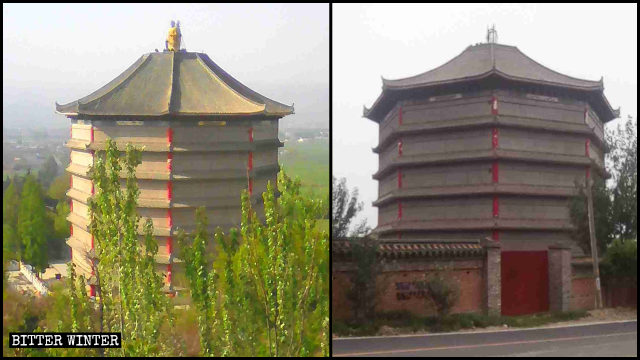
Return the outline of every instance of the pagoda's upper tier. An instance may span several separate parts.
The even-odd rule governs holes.
[[[463,52],[446,63],[436,68],[421,74],[406,78],[394,80],[383,79],[383,91],[370,110],[365,108],[364,116],[374,119],[378,117],[378,113],[382,104],[385,93],[403,91],[420,88],[426,88],[472,81],[478,81],[494,75],[508,80],[536,84],[542,86],[558,87],[583,92],[600,94],[602,105],[610,111],[611,117],[615,113],[602,93],[604,88],[602,80],[596,81],[578,79],[559,73],[540,64],[521,52],[517,47],[493,43],[485,43],[467,47]],[[607,122],[609,116],[603,116]]]
[[[76,101],[63,105],[56,104],[56,111],[67,116],[89,115],[118,116],[202,115],[249,115],[284,116],[294,113],[293,107],[271,100],[250,89],[235,79],[216,64],[205,53],[183,52],[157,52],[144,55],[125,71],[109,83],[91,94]]]

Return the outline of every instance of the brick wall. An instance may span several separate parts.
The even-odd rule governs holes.
[[[571,285],[571,291],[570,310],[589,310],[595,308],[595,280],[591,277],[573,277]]]
[[[475,312],[483,312],[485,299],[484,265],[483,258],[475,258],[473,259],[445,260],[421,259],[421,261],[411,260],[390,262],[385,265],[385,270],[377,277],[377,285],[378,300],[376,311],[380,312],[397,311],[407,311],[417,315],[427,316],[436,314],[435,308],[424,289],[426,275],[444,271],[447,277],[459,285],[460,295],[458,302],[452,309],[452,313]],[[349,272],[343,267],[339,265],[339,271],[334,270],[332,277],[332,316],[337,319],[346,319],[352,317],[352,304],[346,296],[350,285]]]

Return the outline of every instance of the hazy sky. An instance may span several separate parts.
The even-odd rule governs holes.
[[[328,126],[329,106],[329,4],[90,4],[3,4],[3,115],[5,123],[26,120],[31,124],[39,125],[49,122],[65,125],[64,117],[54,114],[54,102],[66,103],[87,95],[104,85],[125,70],[143,54],[163,49],[171,19],[180,20],[184,46],[189,51],[205,52],[221,67],[246,85],[268,97],[286,104],[295,103],[296,115],[284,118],[288,124],[318,122]]]
[[[333,175],[347,178],[348,187],[358,187],[365,206],[364,215],[370,225],[377,225],[377,210],[370,203],[377,198],[378,183],[370,177],[378,168],[378,157],[370,150],[378,143],[378,125],[362,116],[363,105],[370,107],[381,92],[381,75],[390,80],[418,74],[439,66],[461,53],[467,46],[485,41],[487,27],[495,23],[499,43],[516,46],[531,58],[552,69],[570,76],[592,80],[604,78],[605,94],[614,108],[621,107],[621,117],[626,120],[627,114],[637,117],[637,4],[623,5],[570,4],[564,5],[483,5],[479,4],[437,5],[362,5],[334,4],[333,9]]]

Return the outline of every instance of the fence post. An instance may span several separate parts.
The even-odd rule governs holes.
[[[485,291],[484,295],[485,309],[485,313],[489,315],[501,315],[501,243],[487,238],[483,242],[483,246],[485,249],[484,274]]]
[[[549,305],[550,311],[557,312],[564,312],[569,311],[571,294],[571,257],[570,246],[563,244],[555,244],[548,247],[548,263],[549,269],[548,273],[549,279]]]

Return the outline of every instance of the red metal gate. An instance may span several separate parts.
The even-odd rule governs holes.
[[[501,306],[503,315],[518,315],[549,311],[548,280],[548,264],[547,251],[508,251],[501,253]]]

